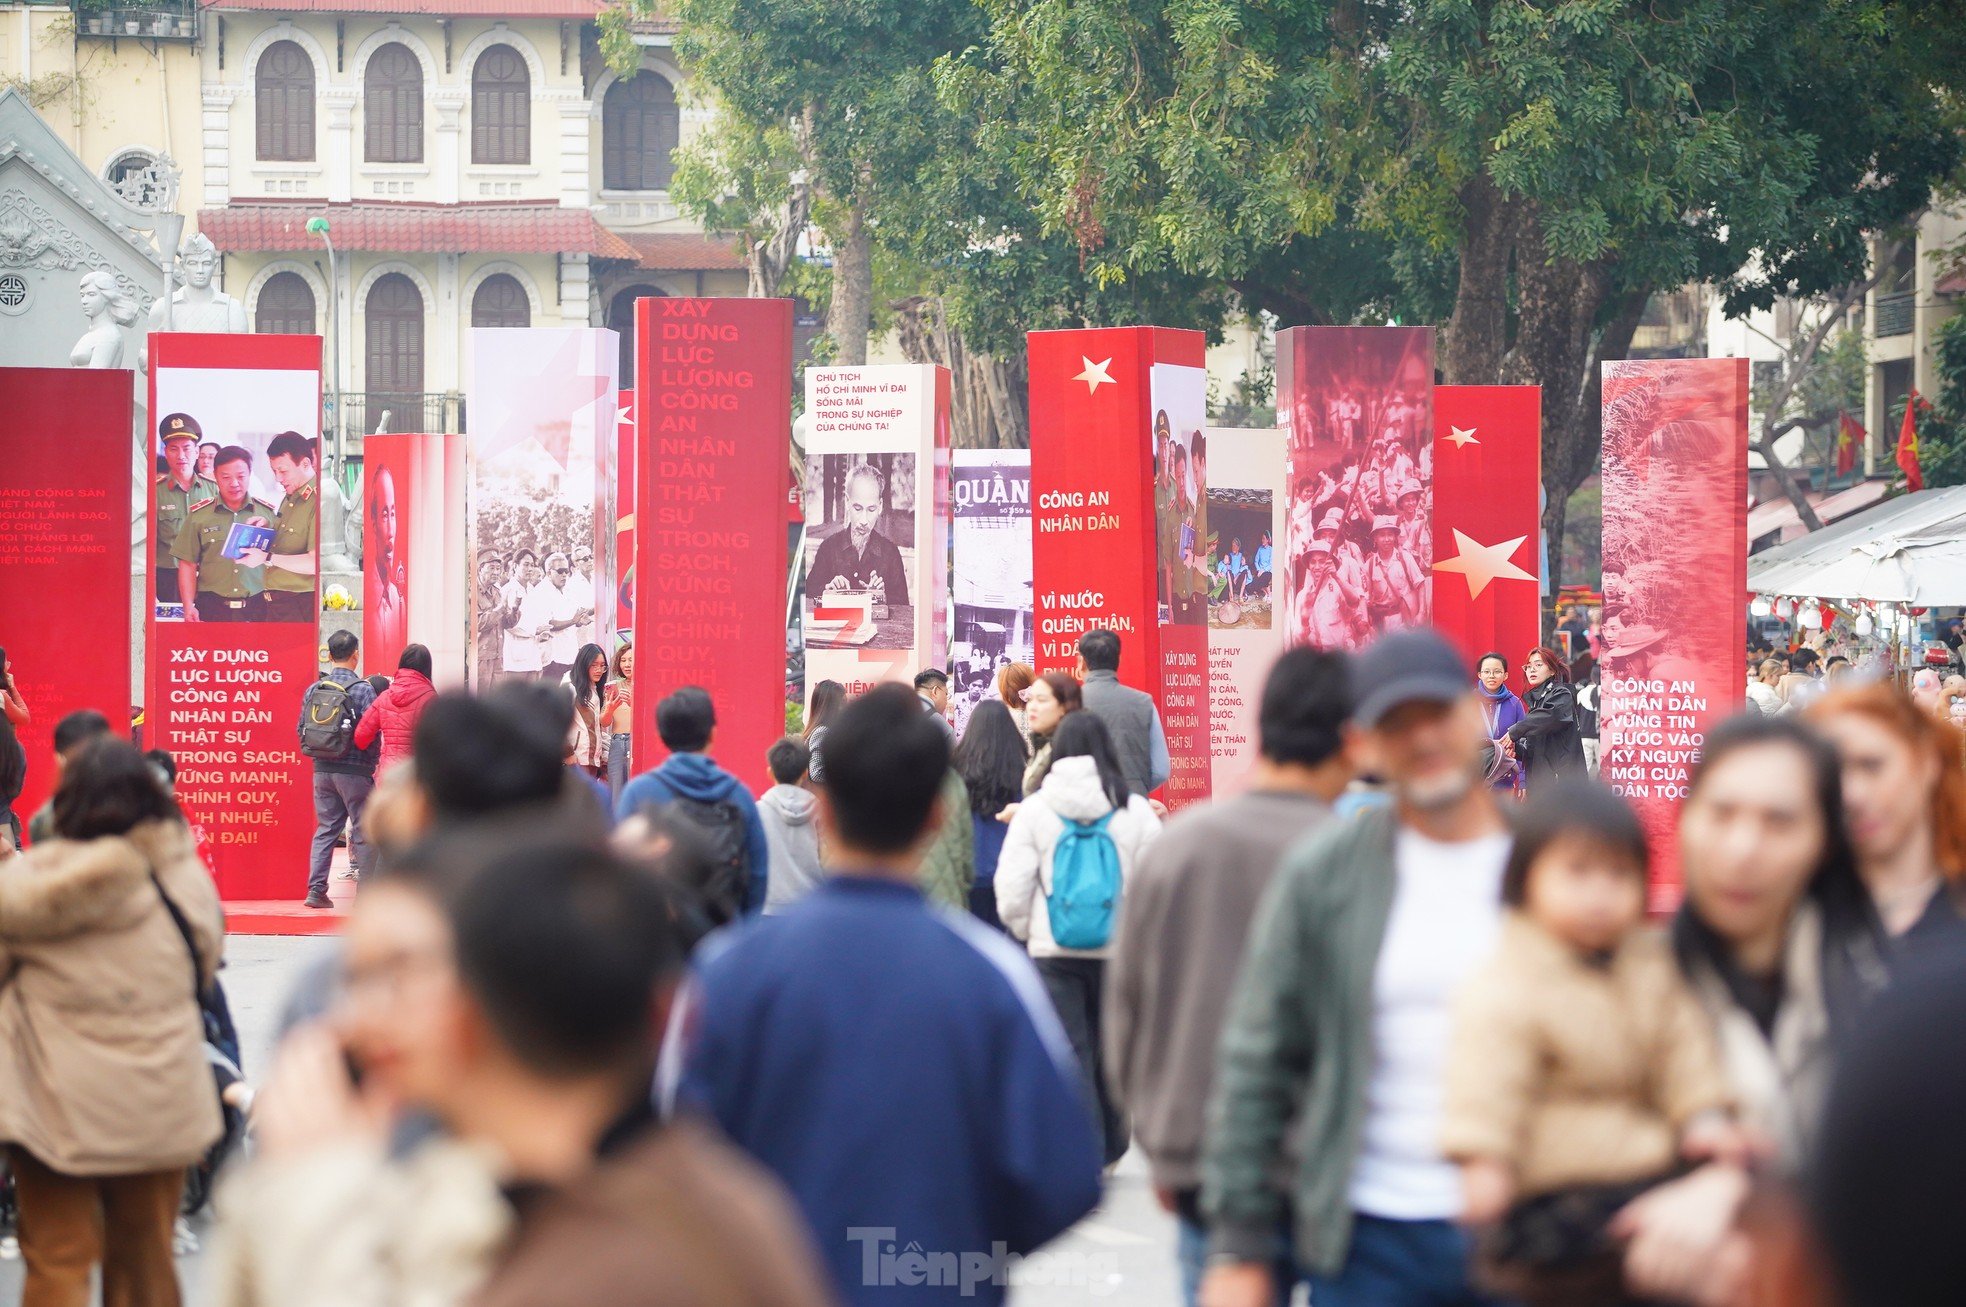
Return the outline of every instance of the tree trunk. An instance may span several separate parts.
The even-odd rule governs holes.
[[[807,165],[792,173],[785,202],[774,211],[769,234],[751,244],[745,251],[748,275],[747,296],[758,298],[775,297],[792,261],[797,256],[798,244],[810,222],[813,197],[809,171],[811,110],[809,106],[793,126],[794,145]]]
[[[952,380],[951,444],[958,448],[1028,448],[1027,386],[1019,368],[1002,358],[970,351],[958,327],[948,321],[946,306],[939,296],[913,296],[888,305],[895,315],[898,342],[905,357],[914,362],[936,364],[950,369]]]
[[[833,346],[832,364],[863,365],[867,362],[872,306],[872,234],[867,225],[864,202],[856,199],[847,205],[843,230],[833,236],[833,282],[827,329]]]
[[[1780,430],[1754,440],[1753,448],[1761,454],[1767,467],[1808,532],[1820,530],[1823,524],[1800,484],[1775,451],[1776,440],[1789,429],[1785,426]]]
[[[1522,218],[1519,204],[1502,195],[1483,174],[1462,188],[1460,197],[1465,215],[1455,307],[1444,333],[1441,368],[1446,384],[1464,385],[1496,384],[1508,345],[1508,290],[1510,263]]]

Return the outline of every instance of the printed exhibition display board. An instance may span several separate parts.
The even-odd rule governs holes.
[[[1432,327],[1293,327],[1277,334],[1277,419],[1284,434],[1288,498],[1284,569],[1280,577],[1286,644],[1348,650],[1362,647],[1383,630],[1427,624],[1433,620],[1432,597],[1433,331]]]
[[[150,537],[159,549],[168,537],[175,566],[152,569],[147,642],[146,746],[171,751],[178,765],[177,799],[209,835],[221,897],[230,900],[298,899],[304,895],[313,818],[311,762],[298,752],[295,729],[301,698],[316,673],[320,607],[316,590],[321,339],[315,336],[155,333],[149,338],[151,438],[167,463],[151,498]],[[199,442],[217,444],[211,481],[197,477],[195,463]]]
[[[975,705],[996,695],[996,676],[1002,665],[1033,662],[1032,554],[1029,450],[964,450],[952,453],[951,636],[948,671],[951,677],[953,722],[960,736]]]
[[[1434,624],[1473,665],[1487,652],[1501,652],[1517,695],[1527,690],[1519,672],[1527,651],[1540,643],[1540,387],[1531,386],[1443,386],[1434,388],[1433,499]]]
[[[758,790],[768,783],[765,752],[783,733],[785,506],[790,470],[791,300],[665,297],[637,301],[635,560],[634,637],[637,692],[632,716],[635,769],[657,765],[664,755],[653,720],[658,699],[680,685],[697,684],[711,694],[719,717],[713,751],[721,764]]]
[[[1208,681],[1208,543],[1205,339],[1200,332],[1144,327],[1033,332],[1029,334],[1034,596],[1038,671],[1073,668],[1078,637],[1091,628],[1109,628],[1122,639],[1120,679],[1155,696],[1159,706],[1173,770],[1164,797],[1170,807],[1208,796],[1210,768]]]
[[[1636,807],[1653,849],[1652,908],[1666,912],[1676,903],[1680,886],[1674,832],[1677,809],[1710,727],[1741,707],[1745,692],[1741,651],[1745,647],[1748,367],[1745,359],[1611,361],[1603,365],[1603,646],[1600,709],[1601,777]]]
[[[621,639],[632,639],[635,562],[635,514],[638,465],[635,447],[634,390],[628,389],[617,392],[617,486],[615,552],[617,574],[615,616],[617,631]]]
[[[363,627],[361,665],[365,672],[392,675],[405,644],[421,643],[431,651],[435,683],[442,689],[462,685],[467,680],[468,562],[465,552],[465,448],[460,434],[371,434],[364,439]]]
[[[103,712],[120,735],[127,729],[132,647],[130,628],[130,483],[127,452],[131,441],[133,380],[128,370],[0,368],[0,384],[11,430],[0,493],[0,670],[32,713],[30,722],[16,732],[25,757],[24,789],[11,805],[22,829],[53,789],[52,732],[57,720],[84,707]]]
[[[1284,521],[1284,465],[1282,433],[1274,429],[1210,429],[1207,434],[1207,519],[1212,537],[1208,557],[1208,655],[1212,794],[1219,798],[1242,790],[1258,755],[1258,716],[1263,686],[1282,644],[1281,623],[1275,619],[1275,573]]]
[[[945,665],[948,650],[949,466],[949,372],[933,365],[878,365],[808,368],[805,377],[807,478],[806,482],[805,581],[802,616],[806,650],[806,691],[823,679],[840,681],[850,698],[885,680],[909,682],[922,667]]]
[[[473,584],[471,682],[480,688],[504,678],[560,681],[583,644],[596,643],[612,655],[618,347],[616,332],[598,328],[533,328],[474,328],[471,333],[468,548]]]

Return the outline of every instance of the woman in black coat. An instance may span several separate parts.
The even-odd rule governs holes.
[[[1526,716],[1508,731],[1506,738],[1524,776],[1529,795],[1560,779],[1582,779],[1588,774],[1573,687],[1568,682],[1564,661],[1550,649],[1539,647],[1529,652],[1524,669],[1528,690],[1523,699]]]

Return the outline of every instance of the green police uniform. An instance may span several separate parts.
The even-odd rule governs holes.
[[[1179,522],[1176,512],[1173,486],[1157,475],[1154,481],[1157,589],[1162,602],[1172,603],[1174,596],[1164,591],[1169,575],[1179,570],[1178,545]]]
[[[181,600],[176,569],[175,542],[194,504],[218,498],[217,486],[209,480],[194,477],[190,488],[178,487],[168,471],[155,477],[155,536],[156,602],[175,603]]]
[[[314,615],[315,577],[283,569],[278,562],[280,555],[305,554],[315,547],[318,503],[316,481],[310,480],[299,489],[285,496],[271,523],[275,532],[269,551],[271,557],[263,572],[264,595],[262,620],[289,621],[306,621]]]
[[[172,552],[178,561],[191,563],[197,568],[197,591],[194,602],[202,619],[214,621],[235,622],[255,620],[261,616],[259,596],[264,588],[262,569],[242,567],[236,560],[224,557],[223,550],[233,525],[249,523],[254,517],[270,522],[275,514],[271,506],[249,495],[237,510],[231,510],[217,497],[194,504],[174,543]]]

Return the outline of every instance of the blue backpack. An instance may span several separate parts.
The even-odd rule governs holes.
[[[1086,950],[1104,947],[1111,938],[1123,880],[1117,849],[1107,829],[1114,813],[1109,812],[1092,823],[1062,818],[1063,829],[1053,850],[1052,883],[1045,899],[1053,940],[1062,948]]]

